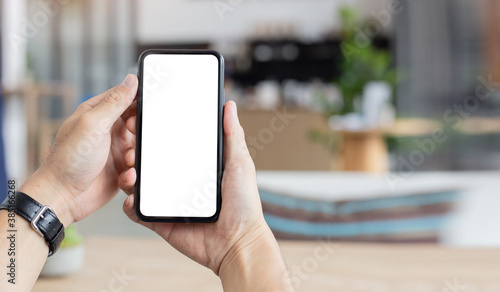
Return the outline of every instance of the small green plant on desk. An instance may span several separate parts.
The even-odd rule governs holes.
[[[65,229],[65,237],[61,244],[61,248],[69,248],[82,244],[83,240],[83,238],[79,232],[78,231],[75,225],[71,224],[69,227]]]
[[[317,93],[316,98],[327,121],[333,116],[343,115],[359,111],[359,106],[365,85],[371,82],[378,81],[386,82],[394,90],[396,83],[396,71],[393,67],[393,60],[391,54],[388,50],[380,49],[376,48],[373,44],[373,39],[363,32],[364,23],[360,22],[357,10],[351,7],[344,7],[339,9],[339,15],[342,24],[340,48],[342,53],[342,59],[339,66],[340,70],[340,75],[333,82],[339,90],[341,94],[341,104],[325,97],[323,93]],[[310,131],[309,138],[313,141],[323,144],[331,153],[337,153],[338,149],[337,134],[329,131],[315,129]]]

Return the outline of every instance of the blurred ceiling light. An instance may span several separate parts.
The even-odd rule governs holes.
[[[273,56],[273,52],[271,47],[267,45],[262,44],[255,47],[254,54],[254,56],[257,61],[263,62],[267,62],[271,60]]]

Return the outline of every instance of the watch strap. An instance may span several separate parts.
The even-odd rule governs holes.
[[[42,236],[43,236],[49,247],[49,256],[53,255],[59,248],[64,237],[64,227],[57,217],[53,210],[48,206],[44,206],[26,194],[18,191],[16,191],[15,198],[15,204],[13,205],[9,204],[9,198],[6,198],[0,206],[0,210],[5,209],[12,211],[21,216],[30,222],[34,230],[38,232]]]

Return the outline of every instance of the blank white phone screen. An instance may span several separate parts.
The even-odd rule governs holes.
[[[216,185],[217,161],[219,78],[219,61],[216,56],[208,54],[149,54],[144,58],[143,77],[143,97],[141,151],[140,212],[146,216],[169,217],[210,217],[215,214],[217,205],[217,189]]]

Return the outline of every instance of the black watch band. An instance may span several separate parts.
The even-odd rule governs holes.
[[[30,222],[34,230],[38,232],[47,242],[49,249],[49,256],[53,255],[59,248],[64,238],[64,227],[57,217],[51,207],[42,205],[32,198],[24,193],[16,191],[15,198],[15,205],[9,204],[9,198],[7,197],[0,206],[0,210],[6,209],[21,216]]]

